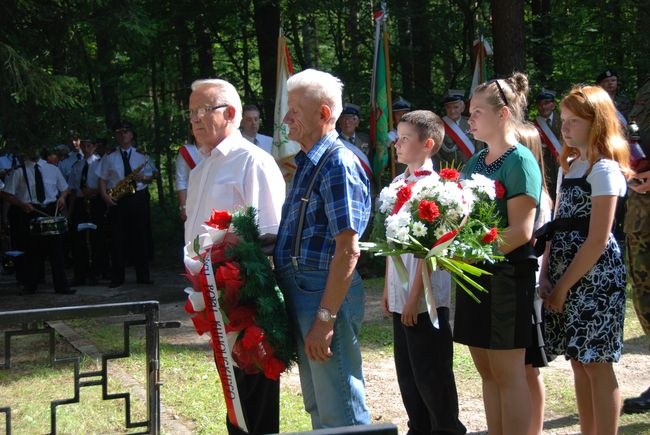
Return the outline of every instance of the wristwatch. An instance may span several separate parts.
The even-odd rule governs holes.
[[[317,318],[322,321],[327,322],[331,321],[336,319],[336,314],[334,314],[328,309],[323,307],[319,307],[317,311]]]

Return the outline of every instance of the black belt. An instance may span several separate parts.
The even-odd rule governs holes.
[[[553,236],[556,232],[579,231],[580,235],[587,238],[589,227],[590,217],[578,217],[576,218],[557,218],[552,221],[547,223],[541,227],[533,234],[536,239],[535,248],[536,255],[539,256],[543,255],[545,248],[547,242],[552,240]]]

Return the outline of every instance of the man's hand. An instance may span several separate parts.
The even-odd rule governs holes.
[[[277,234],[266,233],[260,236],[261,246],[262,250],[265,255],[269,256],[273,255],[276,241],[277,239]]]
[[[310,330],[304,339],[305,345],[305,351],[309,359],[320,362],[326,362],[332,355],[330,346],[333,336],[334,319],[327,322],[317,319],[315,319]]]
[[[650,190],[650,171],[641,172],[636,174],[630,181],[628,185],[633,190],[638,193],[644,194]],[[634,180],[638,180],[635,183]]]
[[[387,286],[385,283],[381,302],[381,303],[384,313],[385,316],[389,317],[391,316],[391,312],[389,310],[388,295],[388,291]]]

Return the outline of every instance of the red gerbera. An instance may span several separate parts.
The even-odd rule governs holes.
[[[495,188],[496,198],[498,199],[502,199],[505,197],[506,193],[506,189],[504,185],[498,180],[495,180]]]
[[[497,239],[498,235],[498,229],[495,227],[493,227],[485,234],[481,240],[484,243],[488,244],[493,242]]]
[[[459,180],[460,174],[456,169],[450,168],[444,168],[439,171],[439,173],[440,177],[445,180],[451,181],[454,182]]]
[[[420,218],[429,222],[432,222],[440,215],[438,206],[434,201],[422,200],[418,206],[419,216]]]

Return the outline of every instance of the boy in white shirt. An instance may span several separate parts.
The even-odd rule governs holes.
[[[439,323],[438,330],[432,324],[425,305],[421,270],[422,262],[411,254],[402,254],[402,260],[409,275],[408,284],[400,282],[391,256],[387,259],[385,284],[382,302],[385,312],[392,316],[394,335],[394,356],[399,387],[408,417],[409,433],[426,434],[437,433],[464,434],[467,430],[458,418],[458,402],[453,369],[453,344],[449,318],[451,278],[448,272],[439,270],[431,272],[431,286],[436,304]],[[429,111],[419,110],[405,114],[399,121],[395,146],[398,162],[408,165],[405,171],[394,180],[405,179],[409,182],[414,182],[419,178],[431,174],[433,170],[432,156],[437,153],[444,137],[444,126],[440,117]]]

